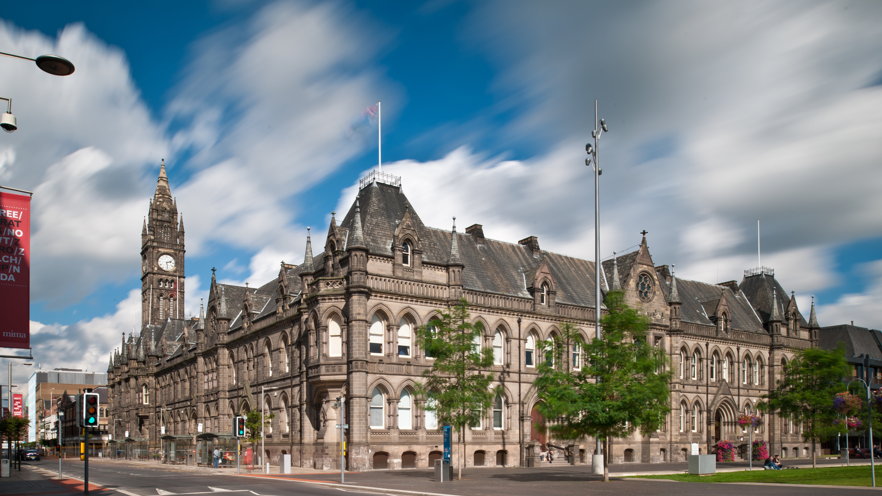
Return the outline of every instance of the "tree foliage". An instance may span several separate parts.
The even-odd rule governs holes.
[[[799,350],[795,358],[785,365],[782,378],[768,394],[762,396],[763,400],[758,406],[762,411],[778,412],[782,416],[802,425],[802,436],[805,441],[812,441],[813,466],[816,465],[815,445],[823,437],[836,434],[839,430],[835,423],[837,412],[833,406],[835,396],[846,389],[842,380],[849,372],[843,348],[841,346],[833,350],[826,350],[815,348]]]
[[[439,423],[450,425],[454,431],[461,433],[469,426],[479,425],[484,414],[491,406],[495,393],[490,388],[494,374],[484,372],[493,365],[492,348],[482,349],[483,326],[471,324],[467,300],[461,299],[456,305],[425,326],[420,327],[417,332],[417,341],[427,356],[433,359],[431,369],[424,373],[424,381],[416,387],[417,393],[433,400],[426,403],[426,409],[435,412]],[[464,456],[460,456],[459,473],[460,478]],[[460,435],[464,455],[465,445],[464,435]]]
[[[557,420],[548,427],[559,438],[574,439],[589,435],[606,441],[631,435],[638,430],[646,435],[659,429],[670,409],[668,405],[670,374],[666,366],[664,351],[646,343],[649,320],[626,305],[621,292],[609,292],[606,298],[608,313],[602,320],[602,338],[585,342],[573,324],[567,323],[563,327],[561,336],[541,344],[540,348],[546,359],[539,367],[539,374],[535,384],[540,400],[537,409],[547,418]],[[567,358],[567,347],[579,346],[585,359],[577,370]],[[604,458],[604,479],[608,481],[608,459]]]
[[[27,416],[20,417],[8,416],[1,419],[0,422],[0,434],[14,442],[20,441],[24,438],[28,428],[29,420]]]

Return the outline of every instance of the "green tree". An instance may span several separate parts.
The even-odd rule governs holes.
[[[18,443],[24,438],[28,428],[29,420],[27,416],[20,417],[8,416],[0,420],[0,433],[9,440],[9,445],[10,459],[14,459],[13,453],[16,451],[11,448],[14,443]]]
[[[563,325],[562,335],[541,345],[546,360],[539,367],[539,375],[534,384],[539,396],[538,410],[544,417],[556,419],[548,429],[559,438],[575,439],[588,435],[602,440],[605,444],[604,481],[609,481],[608,464],[610,439],[629,436],[639,429],[645,436],[659,429],[670,409],[668,405],[670,374],[666,367],[664,351],[645,343],[649,320],[624,304],[623,292],[608,292],[605,302],[609,313],[602,319],[602,337],[585,343],[572,323]],[[567,347],[579,345],[584,352],[584,364],[571,364],[567,359]],[[577,370],[573,365],[582,365]]]
[[[425,381],[417,386],[417,393],[424,397],[431,395],[433,401],[427,402],[426,410],[434,411],[439,422],[450,425],[458,434],[462,446],[457,475],[461,479],[466,447],[464,431],[467,427],[479,424],[484,414],[491,406],[495,393],[490,387],[494,374],[483,372],[493,365],[492,349],[482,349],[481,344],[484,328],[471,323],[467,300],[461,299],[455,306],[440,314],[440,318],[418,329],[417,338],[422,349],[434,359],[431,368],[424,373]]]
[[[274,414],[264,416],[261,411],[255,410],[245,413],[246,441],[251,442],[252,454],[252,465],[254,464],[256,453],[256,443],[262,439],[262,427],[270,425],[272,417],[274,419]]]
[[[802,425],[802,438],[812,443],[813,468],[816,466],[816,444],[824,437],[835,434],[839,429],[835,423],[838,414],[832,405],[836,394],[845,391],[846,387],[842,380],[849,371],[842,346],[830,351],[814,348],[799,350],[795,358],[784,366],[783,377],[769,394],[762,396],[763,400],[758,406],[761,411],[778,412],[782,417],[789,418]]]

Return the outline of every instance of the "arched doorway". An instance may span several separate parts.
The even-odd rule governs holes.
[[[719,442],[722,438],[722,430],[723,416],[722,409],[717,409],[714,420],[714,436],[715,442]]]
[[[546,419],[538,410],[536,406],[534,406],[531,411],[531,435],[530,440],[534,442],[539,442],[541,451],[546,451],[547,434]]]

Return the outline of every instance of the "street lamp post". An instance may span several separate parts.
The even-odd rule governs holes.
[[[586,167],[592,164],[592,158],[594,163],[593,167],[595,183],[595,332],[595,339],[601,339],[601,296],[600,273],[600,231],[599,200],[599,177],[602,173],[599,163],[599,140],[602,132],[608,132],[608,128],[603,118],[598,121],[598,103],[595,99],[595,128],[591,131],[594,142],[593,148],[590,143],[586,144],[586,151],[589,157],[585,161]],[[599,435],[596,439],[596,452],[592,459],[592,473],[597,474],[603,474],[603,463],[602,442]]]
[[[32,61],[42,70],[49,74],[59,76],[66,76],[72,74],[75,69],[74,65],[69,61],[62,57],[54,55],[42,55],[34,59],[18,55],[0,52],[0,55],[15,58]],[[0,128],[9,133],[11,133],[17,130],[17,122],[15,117],[11,112],[11,99],[0,97],[0,100],[7,101],[8,105],[7,111],[0,116]]]
[[[856,378],[849,381],[846,388],[850,387],[850,383],[857,381],[865,386],[867,395],[868,417],[868,424],[870,443],[872,487],[876,487],[875,477],[874,456],[874,447],[872,443],[872,405],[870,401],[870,385],[862,379]],[[848,459],[848,447],[846,447],[846,456]],[[846,429],[848,428],[847,417],[846,418]]]

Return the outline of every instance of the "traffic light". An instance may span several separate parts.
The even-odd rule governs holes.
[[[238,416],[234,418],[234,435],[237,437],[245,437],[245,417]]]
[[[97,393],[83,393],[83,426],[87,428],[97,428],[99,425],[99,398]]]

